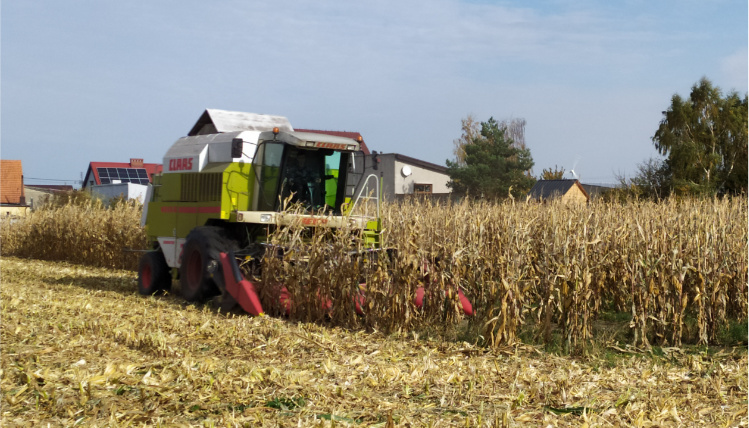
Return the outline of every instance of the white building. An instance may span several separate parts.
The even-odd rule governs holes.
[[[388,153],[367,156],[365,163],[365,175],[374,174],[382,178],[382,187],[383,199],[387,201],[395,201],[417,195],[438,199],[447,198],[452,190],[447,185],[450,179],[447,173],[447,167],[438,165],[397,153]]]
[[[143,184],[137,184],[129,182],[122,183],[118,183],[98,185],[93,185],[89,186],[92,196],[96,197],[105,201],[122,196],[127,199],[135,199],[142,203],[144,202],[146,193],[148,186]]]

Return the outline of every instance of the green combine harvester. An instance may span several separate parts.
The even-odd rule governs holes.
[[[152,250],[144,254],[139,265],[138,287],[141,294],[148,295],[169,290],[173,279],[179,279],[183,297],[188,301],[202,301],[219,294],[227,295],[253,316],[264,313],[254,284],[240,273],[237,258],[261,260],[268,246],[268,237],[276,228],[297,224],[307,227],[337,228],[345,226],[359,231],[366,246],[374,250],[380,249],[382,227],[379,211],[379,178],[374,174],[364,177],[364,156],[361,140],[310,132],[295,132],[285,117],[209,109],[204,113],[188,135],[177,140],[163,158],[163,173],[155,176],[147,192],[142,219]],[[360,200],[367,206],[375,205],[372,213],[353,215]],[[290,213],[283,210],[289,202],[299,209]]]

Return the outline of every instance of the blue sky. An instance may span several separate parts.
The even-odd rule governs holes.
[[[673,93],[688,96],[691,86],[704,76],[725,91],[747,92],[747,1],[580,1],[314,1],[85,1],[3,1],[0,7],[0,157],[22,160],[27,183],[58,184],[79,180],[91,161],[127,162],[133,156],[157,163],[175,139],[185,135],[206,107],[287,116],[294,127],[361,132],[370,148],[387,153],[396,152],[442,165],[453,156],[453,140],[461,136],[460,120],[469,114],[480,120],[522,118],[526,120],[526,142],[535,161],[534,174],[551,167],[575,168],[585,183],[614,183],[617,175],[632,176],[638,163],[657,155],[650,140]]]

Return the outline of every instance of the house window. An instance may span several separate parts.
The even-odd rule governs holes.
[[[414,194],[432,194],[432,184],[421,184],[415,183],[414,186]]]

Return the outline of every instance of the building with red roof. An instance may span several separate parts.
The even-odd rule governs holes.
[[[131,158],[129,163],[107,162],[91,162],[85,176],[84,180],[82,184],[82,188],[99,185],[129,183],[146,185],[152,182],[154,175],[161,173],[163,168],[161,164],[149,163],[144,163],[143,159]]]

